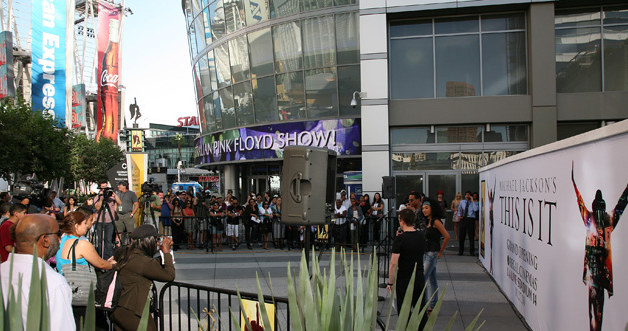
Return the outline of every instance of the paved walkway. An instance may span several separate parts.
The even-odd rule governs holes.
[[[264,294],[270,294],[269,285],[272,281],[274,295],[287,297],[286,283],[288,261],[296,272],[300,259],[300,252],[296,251],[265,250],[258,248],[249,251],[244,245],[234,252],[230,250],[213,254],[198,250],[184,250],[175,252],[177,281],[230,289],[238,288],[245,292],[256,292],[256,272],[259,276]],[[440,288],[448,287],[436,330],[444,329],[452,315],[458,310],[458,315],[451,330],[464,330],[480,310],[484,309],[480,319],[486,321],[481,330],[527,330],[526,326],[519,318],[511,306],[476,258],[471,256],[457,256],[457,247],[447,248],[446,254],[438,262],[437,271]],[[379,303],[379,310],[386,315],[389,296],[383,288],[378,293],[387,300]],[[329,262],[329,254],[321,254],[321,266],[327,266]],[[363,265],[368,261],[368,254],[360,254]],[[393,311],[391,329],[396,321],[396,311]]]

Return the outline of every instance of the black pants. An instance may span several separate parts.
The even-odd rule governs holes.
[[[474,242],[475,234],[475,219],[471,218],[464,218],[460,221],[459,228],[459,255],[462,255],[464,251],[464,247],[465,237],[467,236],[469,240],[470,248],[470,254],[473,255],[475,254]]]

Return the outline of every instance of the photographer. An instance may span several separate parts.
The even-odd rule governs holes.
[[[97,247],[97,251],[102,254],[102,258],[106,260],[113,255],[113,243],[114,223],[116,215],[116,205],[118,205],[122,202],[109,186],[107,181],[101,181],[99,184],[99,193],[94,199],[94,205],[98,212],[98,216],[95,227],[96,241],[95,246]],[[103,209],[103,201],[108,206],[108,210]],[[104,241],[104,248],[100,246]]]
[[[118,240],[119,242],[123,232],[131,233],[134,230],[135,226],[134,216],[139,208],[139,202],[136,193],[128,189],[129,182],[125,181],[120,181],[117,186],[118,190],[117,194],[120,201],[118,205],[118,219],[115,224],[118,235]]]

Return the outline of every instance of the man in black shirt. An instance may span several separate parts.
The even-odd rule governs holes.
[[[227,210],[227,235],[229,239],[232,249],[235,250],[239,244],[238,239],[238,231],[240,220],[243,210],[242,206],[239,206],[238,199],[234,197],[230,205]]]
[[[399,223],[403,232],[399,233],[394,240],[393,245],[389,269],[389,280],[387,284],[387,290],[390,292],[396,280],[397,311],[400,311],[403,303],[405,294],[411,278],[413,271],[415,271],[415,278],[414,282],[412,302],[411,306],[415,307],[425,283],[424,279],[423,264],[423,258],[425,246],[425,237],[423,231],[417,231],[414,227],[415,219],[415,215],[413,211],[409,209],[404,209],[399,214]],[[420,302],[417,308],[421,310],[425,302]],[[395,281],[395,270],[398,265],[397,277]],[[420,329],[424,326],[425,319],[423,319]]]

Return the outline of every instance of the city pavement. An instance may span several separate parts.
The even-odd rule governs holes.
[[[267,250],[257,247],[250,251],[244,244],[235,251],[230,250],[214,253],[207,253],[203,250],[182,250],[175,252],[176,281],[234,290],[238,288],[241,292],[257,292],[255,277],[259,275],[263,294],[271,294],[269,286],[272,282],[274,296],[287,297],[287,267],[289,263],[296,274],[300,259],[300,251],[293,251],[275,249]],[[479,321],[486,321],[481,330],[529,330],[517,315],[507,300],[478,261],[477,256],[457,256],[457,247],[447,247],[446,252],[437,264],[437,273],[440,288],[447,288],[442,309],[435,330],[442,330],[457,310],[458,314],[451,330],[463,330],[483,308]],[[384,288],[380,288],[379,295],[385,299],[379,302],[378,309],[382,314],[382,318],[385,322],[390,297]],[[330,252],[324,252],[320,258],[322,267],[329,266]],[[368,262],[369,253],[364,253],[360,256],[363,268]],[[390,328],[393,330],[397,312],[393,309]],[[286,328],[284,324],[280,329]],[[338,264],[336,270],[340,270]]]

